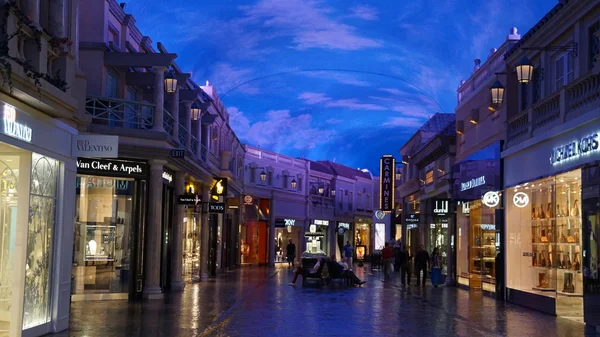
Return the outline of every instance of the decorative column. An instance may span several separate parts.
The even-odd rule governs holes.
[[[268,258],[269,259],[268,264],[270,267],[274,267],[275,263],[275,238],[276,240],[275,233],[275,195],[273,191],[270,196],[270,204],[269,204],[271,216],[270,215],[268,238],[269,242],[268,247],[269,251]]]
[[[56,37],[67,37],[65,26],[66,10],[66,0],[48,0],[49,4],[48,30],[50,34]]]
[[[173,232],[171,240],[172,244],[171,263],[171,289],[174,291],[183,291],[185,284],[182,278],[182,265],[183,243],[184,238],[183,235],[183,225],[184,209],[181,205],[175,204],[175,210],[174,214],[175,218],[173,224]],[[175,193],[177,196],[185,194],[186,173],[180,171],[176,172],[175,181]]]
[[[190,127],[190,132],[195,136],[198,141],[197,152],[198,157],[201,157],[201,149],[202,147],[200,146],[202,139],[202,131],[201,133],[202,127],[202,116],[205,114],[201,114],[199,119],[194,123],[193,132],[191,128]]]
[[[40,0],[25,0],[25,13],[27,17],[31,20],[33,25],[40,27]]]
[[[185,144],[184,143],[186,149],[190,149],[191,147],[192,126],[191,115],[191,106],[193,102],[191,101],[185,100],[187,101],[183,101],[184,107],[184,117],[183,124],[188,133],[186,137]]]
[[[178,85],[176,86],[176,90],[175,92],[171,94],[170,111],[174,121],[173,139],[177,142],[179,142],[179,127],[180,123],[179,112],[179,92],[180,86]]]
[[[154,107],[153,122],[153,126],[152,130],[161,132],[165,131],[163,123],[164,115],[164,74],[167,68],[163,66],[157,66],[153,68],[155,72],[154,99],[155,109]]]
[[[204,185],[202,195],[202,203],[201,228],[200,257],[200,279],[204,280],[208,279],[209,275],[209,265],[208,261],[209,253],[209,240],[208,205],[210,197],[209,192],[210,187]]]
[[[148,210],[145,238],[144,282],[143,297],[147,299],[161,299],[163,296],[160,284],[161,258],[161,241],[162,217],[163,207],[162,202],[163,180],[162,175],[163,171],[163,167],[167,162],[163,160],[150,160],[150,171]]]

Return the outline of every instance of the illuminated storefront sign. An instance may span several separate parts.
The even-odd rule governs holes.
[[[498,192],[490,191],[483,196],[482,201],[485,206],[492,208],[497,207],[500,202],[500,196]]]
[[[327,220],[314,220],[314,224],[317,225],[325,226],[329,226],[329,221]]]
[[[529,198],[527,194],[523,192],[517,192],[513,197],[513,201],[514,205],[520,208],[522,208],[526,207],[529,203]]]
[[[380,160],[380,205],[381,211],[386,212],[390,212],[394,210],[395,202],[394,198],[395,192],[395,176],[394,176],[396,164],[395,158],[391,155],[384,155]]]
[[[480,176],[480,177],[472,179],[466,182],[462,183],[461,184],[461,192],[464,191],[486,184],[485,177],[486,176]]]
[[[32,129],[25,125],[21,124],[16,121],[17,114],[15,108],[6,104],[4,105],[3,120],[3,124],[4,126],[3,133],[11,137],[27,142],[31,142],[32,138]]]
[[[599,134],[595,133],[584,137],[579,140],[564,144],[560,146],[553,149],[551,154],[550,159],[551,164],[555,165],[569,159],[576,159],[584,155],[593,153],[599,150],[599,144],[598,135]]]
[[[172,174],[171,174],[167,172],[163,171],[162,176],[162,177],[166,182],[171,183],[172,183],[173,179],[173,178]]]

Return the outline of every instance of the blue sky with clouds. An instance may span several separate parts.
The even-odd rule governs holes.
[[[397,154],[400,147],[430,115],[438,111],[453,112],[456,104],[456,89],[461,79],[466,79],[472,71],[475,58],[486,59],[492,48],[501,45],[514,25],[522,35],[558,3],[554,0],[419,0],[409,1],[387,0],[365,1],[339,0],[232,0],[212,1],[188,0],[127,0],[126,12],[133,14],[141,31],[180,56],[175,61],[200,84],[208,80],[216,87],[230,113],[232,127],[243,142],[289,155],[317,160],[334,160],[346,165],[378,171],[378,158],[384,154]],[[247,80],[252,82],[231,90]]]

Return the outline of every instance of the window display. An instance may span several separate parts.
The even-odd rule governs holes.
[[[275,239],[275,263],[287,263],[287,245],[291,239],[296,247],[296,260],[297,262],[300,255],[298,249],[299,245],[299,241],[301,230],[300,226],[287,226],[284,228],[276,228],[275,231],[276,232]]]
[[[367,255],[372,253],[371,246],[371,235],[370,225],[366,223],[357,223],[355,231],[355,242],[356,246],[365,246],[365,250],[366,250],[365,254]]]
[[[496,273],[497,266],[496,263],[496,257],[499,250],[499,234],[496,227],[495,209],[484,206],[480,200],[469,203],[470,220],[469,233],[469,244],[470,248],[469,257],[470,262],[469,269],[470,286],[475,289],[481,289],[495,293]]]
[[[34,153],[32,153],[31,172],[29,219],[27,238],[27,245],[23,323],[24,329],[40,325],[50,321],[50,299],[52,256],[53,231],[55,222],[55,212],[59,167],[59,161]]]
[[[73,294],[96,293],[127,293],[129,282],[129,267],[132,244],[131,227],[135,186],[135,180],[116,179],[112,178],[81,175],[77,177],[77,191],[74,248],[74,264],[73,271],[74,281]]]
[[[582,253],[581,244],[582,231],[581,220],[581,170],[576,170],[564,174],[516,186],[507,191],[507,230],[508,236],[507,287],[556,298],[556,315],[577,317],[582,315],[582,299],[573,299],[583,295]]]
[[[448,244],[448,218],[436,218],[435,223],[431,223],[429,233],[430,235],[427,249],[430,255],[435,248],[439,248],[440,254],[440,261],[442,269],[442,274],[445,275],[447,274]]]
[[[183,219],[183,277],[184,281],[196,281],[200,279],[200,214],[192,207],[186,209],[186,214]]]

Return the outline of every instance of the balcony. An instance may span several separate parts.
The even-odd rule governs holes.
[[[86,100],[86,113],[91,117],[92,125],[110,127],[110,133],[133,136],[144,137],[145,132],[136,133],[132,130],[151,131],[155,125],[154,116],[155,105],[151,103],[135,101],[131,101],[115,98],[88,96]],[[183,124],[179,123],[178,128],[178,139],[174,139],[175,122],[171,113],[164,109],[162,123],[166,140],[185,148],[187,143],[187,138],[190,137],[189,148],[185,149],[201,162],[207,162],[207,160],[217,168],[220,168],[220,160],[212,153],[194,136],[190,134],[190,132]]]
[[[600,107],[600,74],[596,74],[589,72],[561,89],[508,120],[507,124],[507,147],[510,147],[549,129],[579,116]]]

